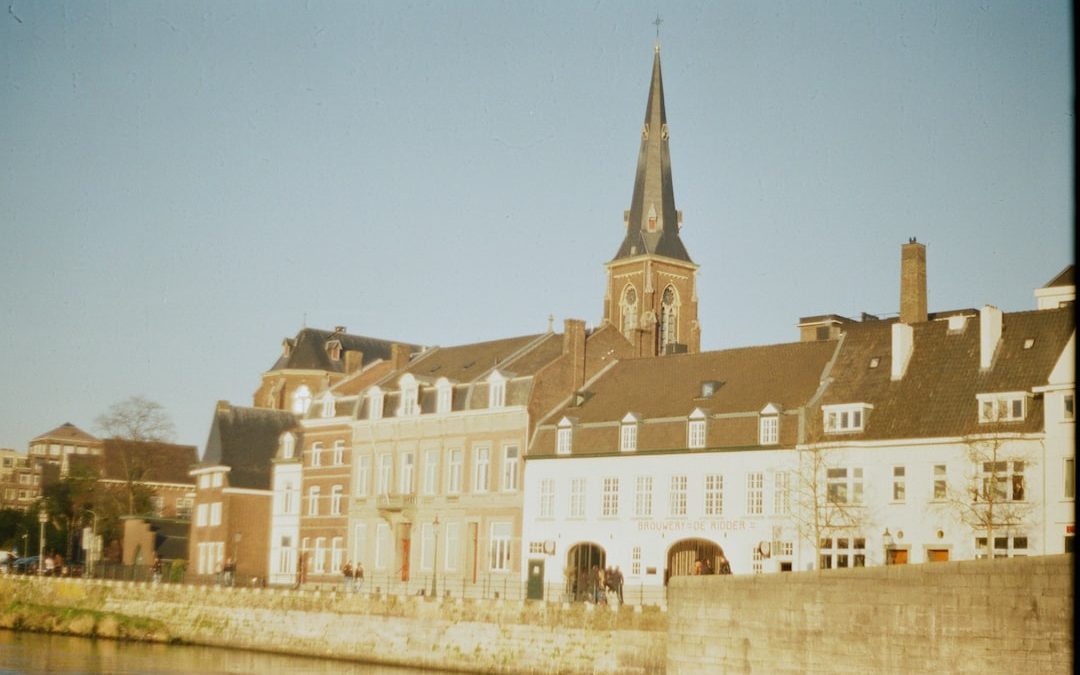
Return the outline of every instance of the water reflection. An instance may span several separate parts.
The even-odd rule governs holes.
[[[158,674],[181,673],[286,673],[314,674],[361,673],[367,675],[408,675],[432,672],[414,669],[361,664],[313,658],[287,656],[208,647],[134,643],[0,630],[0,674],[46,673],[121,673]]]

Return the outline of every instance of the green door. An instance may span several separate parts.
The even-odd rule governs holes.
[[[527,598],[533,600],[543,600],[544,596],[544,589],[543,585],[544,575],[544,559],[530,559],[529,563],[527,583]]]

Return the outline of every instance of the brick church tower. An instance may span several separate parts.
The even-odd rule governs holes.
[[[700,349],[700,328],[697,315],[696,274],[698,267],[690,258],[679,236],[683,214],[676,209],[673,195],[668,133],[661,74],[659,45],[656,46],[654,60],[631,205],[624,213],[625,237],[615,257],[607,263],[607,286],[604,303],[604,320],[618,327],[634,345],[639,357],[686,352],[697,353]]]

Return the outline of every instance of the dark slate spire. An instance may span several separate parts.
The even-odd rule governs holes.
[[[627,215],[627,233],[615,259],[626,258],[646,254],[653,254],[684,261],[692,262],[679,236],[679,213],[675,207],[672,184],[667,125],[661,73],[659,45],[656,45],[652,74],[631,205]]]

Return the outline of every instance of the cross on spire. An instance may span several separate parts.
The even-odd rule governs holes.
[[[655,19],[652,23],[656,28],[656,42],[655,47],[656,51],[659,51],[660,41],[660,26],[663,22],[663,21],[658,12]]]

